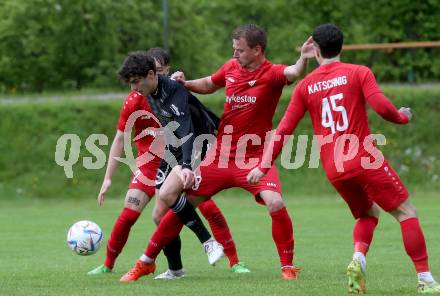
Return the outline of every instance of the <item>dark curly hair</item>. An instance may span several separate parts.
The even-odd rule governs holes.
[[[332,58],[340,54],[342,49],[343,39],[343,33],[338,27],[333,24],[322,24],[315,28],[313,32],[312,37],[314,41],[320,48],[321,54],[324,58]]]
[[[156,74],[156,69],[154,59],[145,52],[143,51],[135,51],[137,52],[132,52],[128,54],[118,72],[118,76],[121,81],[128,83],[130,79],[135,76],[146,77],[151,69]]]

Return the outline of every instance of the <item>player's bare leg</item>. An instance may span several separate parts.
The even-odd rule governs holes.
[[[153,221],[156,225],[158,225],[165,214],[169,209],[169,208],[160,198],[156,198],[154,206],[152,213],[152,217]],[[160,190],[156,189],[156,196],[159,196],[159,191]]]
[[[201,243],[204,243],[212,239],[208,230],[207,230],[192,204],[186,199],[186,194],[182,192],[184,190],[184,186],[182,178],[182,173],[183,169],[179,166],[175,166],[167,177],[159,191],[159,198],[180,218],[183,223],[195,233]]]
[[[151,239],[142,257],[138,260],[133,268],[124,275],[122,276],[121,281],[128,282],[135,281],[142,276],[147,275],[154,272],[156,267],[155,264],[155,260],[163,248],[179,234],[183,226],[182,220],[172,211],[168,211],[161,221]],[[211,239],[204,243],[205,252],[207,253],[210,264],[213,264],[223,256],[223,247],[214,240]]]
[[[293,262],[294,250],[293,228],[291,218],[290,218],[280,193],[268,190],[258,193],[265,203],[270,215],[272,219],[272,236],[277,248],[280,259],[282,274],[282,278],[286,280],[294,280],[298,278],[301,267],[294,266]]]
[[[116,259],[126,244],[132,225],[134,225],[143,210],[150,200],[147,194],[141,190],[137,189],[128,189],[124,202],[124,208],[114,225],[109,239],[107,243],[107,249],[106,258],[103,264],[88,272],[89,275],[95,275],[109,273],[112,271]]]
[[[440,293],[440,285],[436,282],[431,273],[428,262],[428,257],[425,240],[417,215],[417,210],[410,202],[408,198],[406,201],[401,204],[398,208],[390,213],[400,223],[404,245],[406,252],[413,262],[417,273],[418,281],[418,293]]]
[[[224,256],[223,247],[213,239],[203,224],[194,207],[186,198],[186,194],[182,194],[183,184],[180,174],[181,166],[176,166],[172,170],[159,190],[159,197],[163,203],[167,205],[172,212],[167,214],[161,221],[144,253],[132,269],[122,276],[120,280],[126,282],[135,281],[140,277],[155,272],[155,260],[160,251],[174,239],[179,233],[183,224],[188,226],[197,236],[202,244],[208,256],[209,263],[213,265]],[[196,205],[204,198],[193,198]]]
[[[168,261],[168,268],[169,269],[155,277],[155,279],[171,280],[183,278],[184,276],[184,271],[182,265],[180,254],[181,244],[179,236],[169,242],[163,249]],[[149,274],[155,270],[154,260],[146,254],[143,254],[131,270],[121,278],[121,281],[135,281],[140,277]],[[153,221],[158,225],[164,216],[169,210],[168,205],[157,197],[153,212]],[[202,198],[194,198],[192,202],[196,203],[202,201]],[[155,194],[159,196],[158,189]]]

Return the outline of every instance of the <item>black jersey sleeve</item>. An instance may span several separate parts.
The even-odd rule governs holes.
[[[194,95],[190,93],[189,96],[189,101],[190,108],[192,115],[192,119],[195,136],[202,134],[213,134],[218,128],[220,119],[210,110],[199,101]]]
[[[178,86],[175,90],[173,94],[170,99],[170,106],[169,104],[170,111],[174,114],[176,122],[180,125],[175,132],[176,137],[180,139],[185,140],[182,144],[182,167],[192,169],[191,162],[192,164],[192,153],[194,141],[194,131],[188,102],[189,92],[182,86]]]

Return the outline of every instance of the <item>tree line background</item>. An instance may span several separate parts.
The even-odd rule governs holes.
[[[40,92],[47,90],[68,90],[85,88],[109,88],[117,86],[116,72],[128,52],[163,45],[163,12],[161,0],[128,0],[124,1],[102,0],[1,0],[0,5],[0,93]],[[238,1],[222,0],[169,0],[169,27],[168,42],[174,69],[182,69],[191,78],[209,75],[232,55],[230,33],[236,26],[247,23],[256,23],[266,28],[269,41],[267,55],[275,63],[294,63],[298,56],[297,49],[319,24],[329,22],[337,24],[344,32],[346,44],[379,43],[410,41],[429,41],[440,40],[440,0],[376,0],[372,1],[282,0],[261,1],[257,0]],[[370,65],[380,81],[397,82],[434,82],[440,79],[440,48],[435,48],[396,50],[390,53],[379,51],[344,52],[343,57],[345,61]]]

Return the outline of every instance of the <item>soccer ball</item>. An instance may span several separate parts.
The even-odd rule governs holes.
[[[67,235],[67,241],[68,245],[73,251],[79,255],[85,256],[94,254],[98,251],[102,243],[103,239],[103,233],[100,227],[95,223],[91,221],[83,220],[84,221],[79,221],[73,224],[70,228]]]

